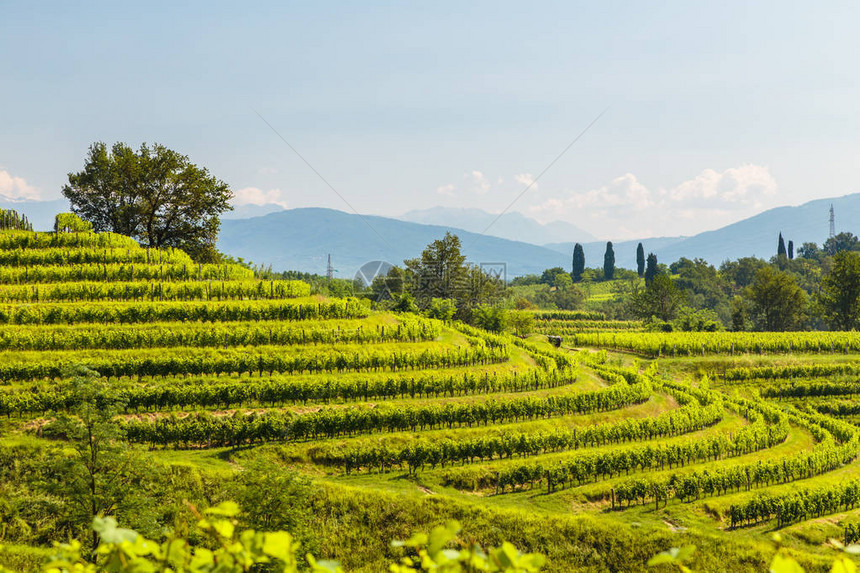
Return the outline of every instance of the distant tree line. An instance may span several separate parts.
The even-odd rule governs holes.
[[[725,261],[717,267],[702,259],[681,258],[670,265],[660,264],[655,253],[647,253],[642,242],[636,245],[636,272],[616,268],[614,244],[607,242],[602,267],[587,268],[582,244],[574,244],[570,273],[559,267],[548,269],[541,275],[518,277],[511,282],[511,286],[545,285],[553,291],[567,289],[570,306],[563,306],[531,294],[530,299],[542,308],[582,308],[586,303],[586,293],[592,284],[611,281],[610,291],[618,295],[588,302],[586,308],[603,312],[611,319],[639,319],[655,330],[694,330],[777,331],[815,329],[850,330],[860,329],[860,239],[851,233],[843,232],[830,238],[820,247],[814,243],[804,243],[795,251],[794,242],[779,233],[776,239],[776,253],[770,260],[748,257]]]

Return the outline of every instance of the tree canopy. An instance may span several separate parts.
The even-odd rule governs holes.
[[[806,310],[807,298],[805,293],[798,285],[796,279],[791,275],[768,266],[764,266],[757,270],[753,282],[745,291],[745,297],[752,303],[753,319],[757,330],[764,331],[778,331],[793,330],[801,324]]]
[[[215,244],[220,226],[220,214],[231,209],[229,204],[232,194],[227,184],[210,175],[208,171],[191,163],[188,157],[158,144],[151,146],[143,143],[137,151],[120,141],[109,148],[100,141],[90,146],[83,171],[68,174],[68,183],[61,191],[71,204],[73,212],[92,224],[96,232],[114,232],[129,235],[148,247],[177,247],[186,251],[197,260],[206,262],[218,259]]]
[[[505,286],[501,277],[492,276],[476,265],[471,265],[466,262],[466,257],[461,252],[461,241],[457,235],[447,232],[443,238],[434,241],[426,247],[419,258],[404,261],[406,268],[406,283],[420,309],[427,309],[434,299],[450,299],[456,301],[457,307],[456,318],[468,321],[471,317],[472,309],[480,305],[496,302]],[[561,274],[566,274],[563,269],[557,268]]]
[[[860,250],[860,239],[852,233],[848,232],[842,232],[826,240],[822,249],[825,254],[832,256],[842,251],[856,251]]]
[[[860,253],[847,251],[841,251],[834,256],[831,271],[822,278],[819,300],[824,310],[825,316],[832,328],[839,330],[852,330],[860,328]]]
[[[634,292],[631,296],[630,302],[633,313],[638,317],[644,320],[650,320],[653,316],[663,321],[670,321],[674,319],[685,300],[685,294],[666,273],[660,273],[655,276],[644,289]]]

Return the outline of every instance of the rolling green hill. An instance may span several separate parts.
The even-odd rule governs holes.
[[[1,562],[31,567],[51,541],[83,530],[57,474],[46,470],[69,456],[69,443],[54,421],[94,399],[81,388],[105,388],[119,405],[110,424],[120,430],[134,462],[120,470],[146,502],[114,510],[121,522],[157,538],[174,520],[191,516],[183,500],[204,507],[235,494],[235,481],[264,462],[309,481],[299,532],[318,554],[338,558],[349,571],[375,571],[397,555],[388,542],[455,517],[471,539],[490,546],[506,538],[522,548],[547,554],[550,570],[641,570],[651,554],[688,543],[698,547],[691,564],[698,571],[763,571],[771,558],[770,530],[781,527],[786,547],[813,568],[830,559],[821,542],[829,536],[842,537],[860,517],[859,431],[853,423],[860,409],[853,400],[860,342],[848,333],[638,333],[638,324],[607,320],[593,313],[553,311],[538,314],[540,334],[524,339],[414,315],[377,312],[360,300],[312,297],[305,282],[256,280],[247,269],[231,265],[195,265],[181,251],[140,249],[131,239],[111,234],[4,231],[0,233],[0,475],[2,521],[19,525],[4,529]],[[252,492],[262,505],[279,492],[264,488]],[[562,349],[553,348],[542,334],[562,336]]]

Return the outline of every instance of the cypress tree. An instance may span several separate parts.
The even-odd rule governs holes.
[[[783,257],[787,256],[786,246],[781,232],[779,233],[777,257]]]
[[[575,282],[580,282],[582,278],[582,275],[585,269],[585,260],[584,251],[582,245],[576,242],[573,252],[571,278]]]
[[[605,280],[611,280],[614,278],[615,266],[615,256],[613,246],[611,241],[607,242],[606,251],[604,257],[604,276]]]
[[[637,247],[636,255],[637,265],[637,271],[640,278],[643,277],[645,269],[645,257],[643,244],[640,242]]]
[[[646,285],[651,283],[658,273],[658,263],[656,255],[650,252],[647,258],[646,268],[644,273],[644,277]]]
[[[788,240],[788,256],[789,260],[793,260],[794,258],[794,245],[792,240]]]

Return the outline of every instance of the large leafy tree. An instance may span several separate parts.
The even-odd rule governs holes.
[[[552,286],[555,284],[558,275],[568,275],[562,267],[552,267],[544,270],[540,278],[539,282],[542,284],[546,284]]]
[[[843,251],[836,254],[833,258],[831,271],[822,278],[819,300],[826,317],[832,328],[839,330],[854,330],[860,328],[860,253],[848,251]]]
[[[404,261],[406,269],[406,279],[409,291],[414,295],[415,301],[422,309],[428,308],[434,299],[451,299],[456,301],[457,309],[456,318],[467,321],[471,319],[472,309],[480,305],[495,303],[499,298],[505,286],[501,278],[487,273],[480,267],[466,263],[466,258],[461,251],[461,243],[459,237],[448,232],[443,238],[433,242],[426,247],[419,258]]]
[[[828,255],[832,256],[841,251],[855,251],[860,250],[860,239],[852,233],[848,232],[842,232],[828,239],[824,244],[822,250]]]
[[[806,311],[807,301],[806,293],[802,290],[793,276],[785,272],[777,270],[770,266],[764,266],[756,271],[754,280],[750,286],[745,289],[744,296],[751,303],[752,316],[756,329],[762,331],[782,331],[796,329],[801,325]]]
[[[758,270],[768,265],[767,261],[753,257],[746,257],[731,261],[726,261],[722,263],[719,270],[722,277],[741,288],[748,286],[752,283]]]
[[[816,243],[812,242],[805,242],[797,249],[797,255],[802,258],[818,261],[822,258],[823,253]]]
[[[670,321],[676,318],[679,310],[685,301],[686,295],[666,273],[659,273],[647,285],[645,289],[637,290],[631,295],[630,302],[631,311],[636,316],[644,320],[650,320],[653,316],[664,321]]]
[[[211,261],[217,259],[215,244],[220,225],[220,214],[231,209],[229,204],[232,194],[227,184],[210,175],[208,171],[191,163],[188,157],[158,144],[151,146],[143,143],[137,152],[124,143],[115,143],[111,149],[101,142],[91,145],[83,171],[68,174],[69,183],[62,188],[63,195],[70,201],[74,213],[91,222],[96,232],[115,232],[133,237],[148,247],[175,247],[183,249],[200,261]]]
[[[683,289],[688,295],[687,304],[692,307],[702,309],[706,308],[715,311],[727,321],[730,316],[729,300],[727,294],[727,286],[715,268],[706,261],[698,258],[692,260],[685,258],[681,258],[670,266],[671,273],[677,276],[676,282],[679,288]]]
[[[465,256],[461,252],[462,245],[458,236],[447,231],[444,237],[429,244],[424,250],[419,258],[404,261],[412,286],[412,290],[417,300],[428,303],[432,298],[455,299],[460,298],[468,287],[469,271]]]

